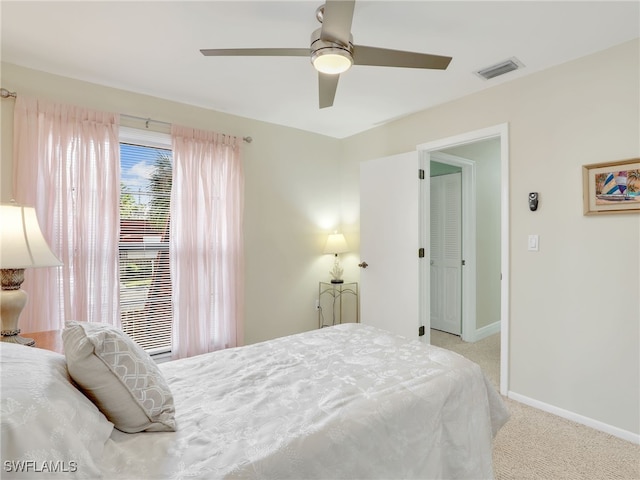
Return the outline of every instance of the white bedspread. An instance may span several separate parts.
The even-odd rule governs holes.
[[[174,395],[178,432],[127,434],[115,430],[106,446],[103,470],[106,478],[267,478],[271,479],[414,478],[492,478],[492,437],[508,417],[504,405],[477,365],[452,352],[401,338],[371,327],[358,324],[345,324],[270,341],[161,364],[161,368]]]

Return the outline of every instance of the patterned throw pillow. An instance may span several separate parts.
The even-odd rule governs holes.
[[[149,355],[123,332],[106,324],[82,322],[68,322],[62,335],[69,374],[81,389],[119,430],[128,433],[134,433],[144,431],[175,431],[176,427],[173,396],[157,365]]]

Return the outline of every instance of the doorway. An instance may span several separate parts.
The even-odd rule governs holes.
[[[508,199],[508,125],[504,124],[424,144],[418,146],[422,168],[428,168],[431,160],[441,154],[458,156],[475,161],[469,154],[474,148],[488,141],[495,142],[495,147],[498,154],[495,161],[500,166],[492,173],[494,184],[486,193],[496,202],[494,215],[489,221],[485,220],[483,209],[478,206],[478,226],[479,230],[493,223],[495,233],[491,238],[494,248],[490,254],[484,249],[487,239],[484,232],[480,233],[477,241],[465,246],[474,248],[478,243],[477,261],[465,263],[463,275],[463,296],[470,293],[470,287],[465,283],[471,276],[479,289],[484,289],[486,282],[475,282],[478,275],[490,275],[492,279],[492,300],[489,305],[484,304],[486,295],[483,291],[477,294],[478,302],[474,299],[469,303],[472,307],[464,308],[465,300],[463,300],[463,340],[468,341],[475,341],[500,331],[500,392],[505,396],[508,390],[508,348],[509,276]],[[465,323],[464,314],[471,312],[483,313],[481,317]],[[485,181],[481,177],[488,172],[473,172],[472,185]],[[472,273],[469,267],[478,267],[482,272]],[[422,305],[430,305],[431,301],[427,298],[422,301]],[[421,291],[420,295],[429,296],[430,292]],[[463,225],[469,225],[469,218],[463,220]],[[475,213],[477,208],[473,207],[468,213]],[[463,245],[463,258],[467,255]],[[427,210],[426,219],[431,215]],[[463,192],[468,188],[463,185]],[[423,201],[422,205],[429,205]]]
[[[499,139],[499,188],[495,188],[499,201],[499,266],[497,274],[499,281],[500,300],[498,325],[500,330],[500,391],[504,396],[508,391],[509,238],[508,143],[508,124],[503,124],[419,145],[413,151],[363,162],[360,167],[361,277],[361,321],[410,338],[417,337],[428,344],[430,335],[430,265],[423,247],[429,246],[430,226],[430,183],[424,173],[429,170],[431,154],[491,139]],[[465,277],[477,278],[469,272],[476,266],[468,263]],[[467,242],[466,247],[475,252],[475,242]],[[463,282],[463,297],[468,289]],[[469,329],[477,333],[476,324]],[[467,308],[467,312],[475,312],[475,308]],[[463,192],[466,190],[463,174]],[[462,211],[472,212],[471,207]],[[463,224],[471,224],[463,219]]]
[[[461,172],[460,217],[461,246],[458,259],[460,266],[459,270],[461,279],[460,285],[461,291],[460,299],[461,319],[461,329],[460,336],[464,342],[475,342],[478,338],[476,323],[476,282],[477,274],[476,247],[477,243],[476,236],[476,161],[449,153],[448,149],[438,150],[428,153],[430,165],[443,165],[439,168],[433,168],[437,171],[446,172],[455,169]]]

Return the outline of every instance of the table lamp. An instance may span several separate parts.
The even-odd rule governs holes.
[[[24,338],[19,335],[20,331],[18,327],[19,316],[27,301],[27,293],[20,288],[24,280],[24,268],[58,266],[62,264],[59,260],[51,251],[41,232],[34,207],[23,206],[13,203],[0,205],[0,278],[1,282],[0,299],[0,320],[1,326],[0,341],[22,344],[32,346],[36,342],[32,339]]]
[[[343,234],[339,234],[336,232],[329,235],[323,252],[326,254],[330,253],[335,255],[334,265],[330,273],[332,277],[331,283],[345,283],[342,279],[343,269],[340,264],[338,254],[343,253],[348,251],[348,246],[345,238]]]

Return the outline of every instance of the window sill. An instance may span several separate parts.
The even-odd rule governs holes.
[[[150,354],[151,357],[155,362],[159,364],[168,362],[172,360],[171,355],[171,351],[169,350],[165,350],[163,351],[155,352]]]

